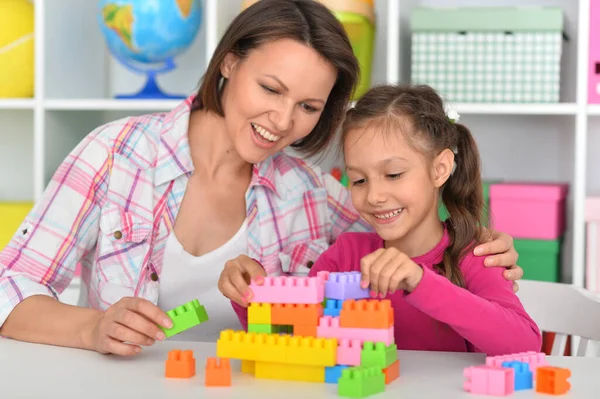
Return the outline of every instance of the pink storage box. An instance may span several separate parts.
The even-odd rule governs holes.
[[[595,293],[600,293],[600,197],[590,197],[586,199],[585,219],[586,223],[586,277],[585,285],[588,290]]]
[[[490,185],[490,208],[491,224],[495,230],[504,232],[515,238],[546,240],[553,240],[561,237],[565,229],[565,201],[568,191],[568,184],[516,183],[502,183]]]
[[[589,51],[588,72],[589,76],[588,83],[588,103],[593,104],[600,103],[600,22],[600,1],[596,0],[592,0],[590,3],[590,12]]]

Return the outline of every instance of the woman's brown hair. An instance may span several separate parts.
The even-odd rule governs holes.
[[[291,145],[306,156],[315,155],[327,146],[342,121],[359,75],[359,64],[353,52],[350,42],[342,25],[328,8],[314,0],[260,0],[243,11],[232,21],[216,48],[202,81],[201,86],[192,106],[192,110],[205,109],[224,116],[221,100],[221,82],[223,78],[220,68],[226,55],[230,52],[243,59],[253,50],[268,42],[280,39],[292,39],[305,44],[316,51],[336,68],[338,72],[337,79],[317,124],[310,134]]]
[[[388,134],[403,134],[408,142],[431,161],[446,148],[455,151],[455,170],[441,188],[441,198],[450,216],[446,224],[450,238],[450,244],[445,251],[442,262],[435,268],[456,285],[464,287],[464,281],[459,266],[460,261],[473,247],[482,240],[480,223],[484,210],[480,159],[477,146],[470,132],[464,125],[450,121],[446,114],[442,100],[435,90],[426,85],[385,85],[375,87],[368,91],[347,114],[342,129],[342,142],[344,142],[349,131],[371,126]]]

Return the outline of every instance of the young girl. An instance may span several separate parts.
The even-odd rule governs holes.
[[[479,222],[483,212],[483,202],[479,155],[474,139],[466,127],[448,118],[441,99],[429,86],[382,86],[371,89],[348,113],[342,129],[342,142],[353,205],[360,214],[374,229],[375,233],[344,233],[314,264],[309,275],[325,270],[333,272],[362,271],[362,287],[370,287],[371,296],[390,299],[394,308],[395,340],[399,349],[453,351],[476,351],[494,355],[541,349],[541,335],[537,326],[524,310],[510,283],[503,278],[501,269],[484,267],[483,257],[473,256],[472,247],[481,242]],[[447,223],[439,222],[438,207],[440,196],[451,217]]]

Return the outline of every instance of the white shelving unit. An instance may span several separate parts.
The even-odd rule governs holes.
[[[137,91],[145,79],[130,72],[110,57],[98,27],[96,1],[67,0],[35,1],[36,91],[33,99],[0,99],[0,166],[5,173],[0,174],[0,201],[34,201],[38,199],[58,165],[75,145],[94,128],[104,123],[124,116],[172,109],[179,101],[114,100],[114,93]],[[600,170],[600,159],[592,153],[600,142],[600,105],[587,105],[587,79],[589,16],[589,0],[489,0],[484,3],[490,6],[558,6],[564,10],[567,35],[571,38],[564,48],[561,76],[561,102],[556,104],[455,104],[463,122],[469,126],[476,137],[482,154],[484,180],[566,181],[570,184],[567,232],[563,249],[563,280],[584,285],[585,232],[584,205],[586,196],[600,191],[600,177],[592,171]],[[481,0],[375,0],[378,26],[371,83],[410,82],[410,12],[414,6],[482,6]],[[169,92],[190,94],[194,92],[221,35],[241,8],[242,0],[203,0],[204,22],[192,46],[176,61],[178,69],[158,78],[160,85]],[[322,161],[326,168],[337,160],[329,158]]]

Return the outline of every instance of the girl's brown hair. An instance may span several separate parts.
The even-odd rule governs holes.
[[[404,134],[408,142],[432,161],[444,149],[452,149],[455,153],[455,170],[441,188],[441,199],[451,217],[446,224],[450,238],[450,244],[445,251],[442,262],[434,267],[456,285],[464,287],[464,281],[459,266],[460,261],[473,247],[482,240],[480,223],[482,219],[484,206],[481,177],[481,165],[477,146],[470,132],[464,125],[450,121],[446,114],[442,100],[435,90],[426,85],[386,85],[371,88],[347,114],[342,129],[342,141],[344,143],[349,131],[370,126],[387,133]]]
[[[310,134],[291,146],[308,156],[315,155],[325,148],[339,127],[342,120],[359,75],[359,65],[343,26],[327,7],[314,0],[260,0],[237,15],[224,34],[216,48],[202,81],[201,86],[192,106],[192,110],[205,109],[224,116],[221,100],[221,81],[226,85],[226,80],[221,74],[220,68],[226,55],[231,52],[242,59],[248,56],[249,52],[268,42],[284,38],[296,40],[312,48],[335,67],[338,72],[337,79],[317,124]]]

